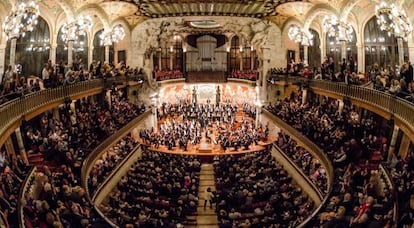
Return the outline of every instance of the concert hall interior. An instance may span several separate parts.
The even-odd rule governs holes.
[[[84,227],[157,228],[209,228],[368,227],[405,228],[414,226],[414,83],[413,79],[414,35],[412,24],[414,20],[414,4],[411,0],[0,0],[0,228],[80,228]]]

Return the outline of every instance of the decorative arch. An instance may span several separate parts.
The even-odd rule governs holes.
[[[104,29],[108,29],[109,27],[108,16],[98,5],[94,4],[89,4],[91,5],[88,5],[79,9],[76,13],[78,15],[83,15],[83,14],[87,15],[91,15],[95,14],[103,25]]]
[[[68,0],[55,0],[57,3],[62,9],[67,17],[68,18],[72,18],[74,17],[74,13],[71,5]]]
[[[304,29],[308,29],[315,18],[321,14],[331,14],[338,15],[338,14],[337,10],[331,7],[324,5],[318,4],[310,9],[308,14],[304,17],[307,18],[304,23]]]

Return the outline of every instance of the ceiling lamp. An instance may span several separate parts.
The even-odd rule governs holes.
[[[305,46],[312,46],[313,44],[313,35],[307,30],[305,30],[301,28],[297,25],[293,25],[289,27],[288,35],[289,39],[295,42]]]
[[[82,16],[82,15],[74,19],[73,19],[68,23],[64,23],[62,29],[62,40],[65,42],[78,40],[79,36],[85,35],[88,30],[92,27],[92,19],[88,16]]]
[[[105,31],[100,34],[101,45],[105,46],[109,46],[113,44],[113,43],[117,43],[125,38],[125,31],[122,25],[116,25],[109,31]]]
[[[351,25],[343,20],[338,20],[337,16],[332,15],[330,16],[325,17],[323,25],[325,30],[327,33],[329,37],[334,37],[339,41],[351,42],[353,39],[353,29]]]
[[[412,30],[412,26],[404,10],[399,8],[394,4],[389,5],[385,2],[381,2],[380,4],[375,7],[375,13],[377,18],[377,22],[380,27],[381,31],[386,31],[389,35],[393,34],[397,37],[400,37],[406,39]]]
[[[27,2],[29,3],[22,2],[6,17],[3,26],[3,30],[6,35],[6,39],[11,39],[16,38],[16,39],[22,36],[24,37],[26,32],[29,32],[33,30],[33,26],[37,24],[37,19],[40,13],[39,10],[39,6],[33,1]]]

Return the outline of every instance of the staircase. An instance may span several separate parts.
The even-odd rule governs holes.
[[[199,202],[197,212],[197,225],[192,227],[203,228],[213,228],[218,227],[218,221],[217,216],[215,210],[215,206],[213,206],[213,209],[209,208],[210,204],[208,202],[206,209],[204,209],[204,193],[209,186],[215,192],[214,173],[214,169],[212,164],[206,163],[207,164],[202,164],[200,174],[199,198]]]

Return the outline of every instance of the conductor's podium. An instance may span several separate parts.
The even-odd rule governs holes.
[[[199,153],[212,153],[213,149],[212,151],[212,145],[207,143],[201,143],[198,150]]]

